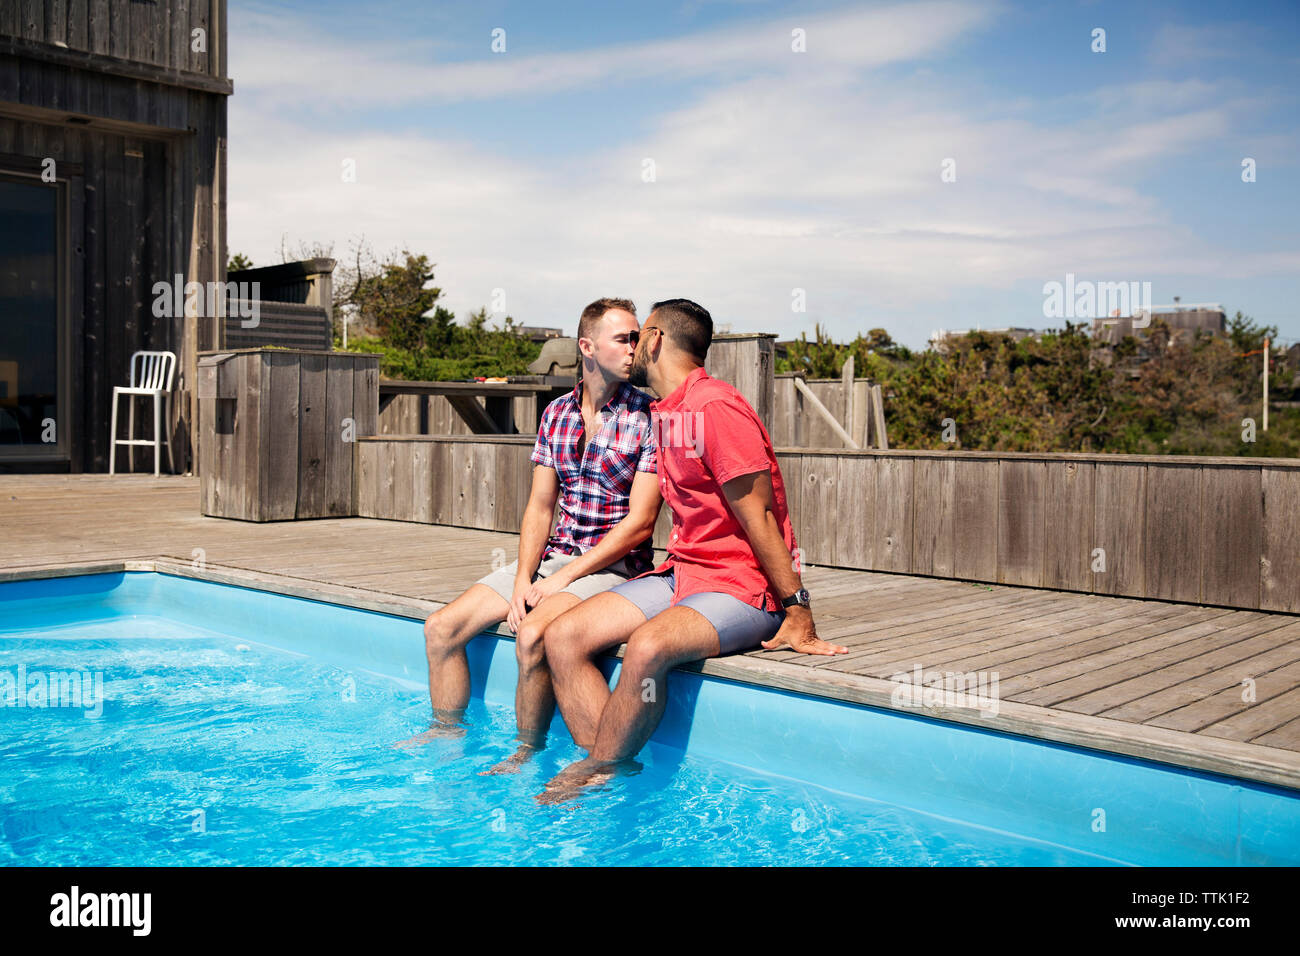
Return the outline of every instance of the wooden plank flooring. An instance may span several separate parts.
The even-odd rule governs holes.
[[[1241,757],[1242,774],[1300,787],[1300,616],[819,567],[805,569],[821,636],[850,647],[850,654],[835,659],[765,651],[708,663],[703,670],[861,702],[878,702],[891,676],[914,671],[997,673],[1001,705],[1014,711],[1006,726],[1060,740],[1074,741],[1072,726],[1123,742],[1129,735],[1134,753],[1179,746],[1220,748],[1216,770]],[[41,566],[166,557],[181,565],[199,564],[428,602],[446,602],[502,561],[514,560],[518,540],[514,534],[358,518],[256,524],[201,516],[196,478],[139,476],[0,476],[0,576]],[[1256,760],[1277,772],[1261,776],[1247,766]],[[945,712],[946,719],[976,721]]]

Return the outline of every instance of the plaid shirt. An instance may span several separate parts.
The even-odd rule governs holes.
[[[551,402],[542,415],[531,462],[555,470],[561,484],[559,515],[543,555],[543,560],[553,553],[580,554],[589,550],[616,524],[629,514],[630,492],[635,472],[656,472],[656,451],[649,418],[650,398],[631,385],[621,382],[608,403],[598,412],[599,432],[588,440],[580,457],[577,449],[585,427],[581,409],[582,381],[580,377],[573,391]],[[653,551],[650,537],[626,554],[627,567],[635,575],[653,567]]]

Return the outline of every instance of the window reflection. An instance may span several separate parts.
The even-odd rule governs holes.
[[[58,378],[57,223],[57,190],[51,185],[0,179],[0,446],[36,446],[32,452],[46,446],[42,442],[42,421],[56,417]]]

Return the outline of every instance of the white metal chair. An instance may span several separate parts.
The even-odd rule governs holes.
[[[113,391],[110,445],[110,475],[115,474],[115,454],[117,445],[127,445],[129,469],[134,470],[134,447],[138,445],[153,446],[155,453],[155,477],[160,474],[161,444],[166,443],[170,470],[174,472],[174,459],[170,440],[171,394],[177,358],[174,352],[167,351],[136,351],[131,358],[129,387],[115,386]],[[154,418],[153,439],[134,439],[134,407],[131,400],[137,396],[153,398]],[[118,406],[119,394],[127,396],[128,440],[117,440]]]

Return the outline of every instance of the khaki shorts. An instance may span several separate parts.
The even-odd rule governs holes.
[[[583,600],[627,581],[633,575],[621,558],[602,569],[577,579],[559,592],[572,594]],[[518,562],[516,561],[487,575],[476,582],[491,588],[508,602],[512,598],[517,571]],[[531,580],[535,581],[549,576],[575,559],[578,555],[554,554],[542,561]]]

